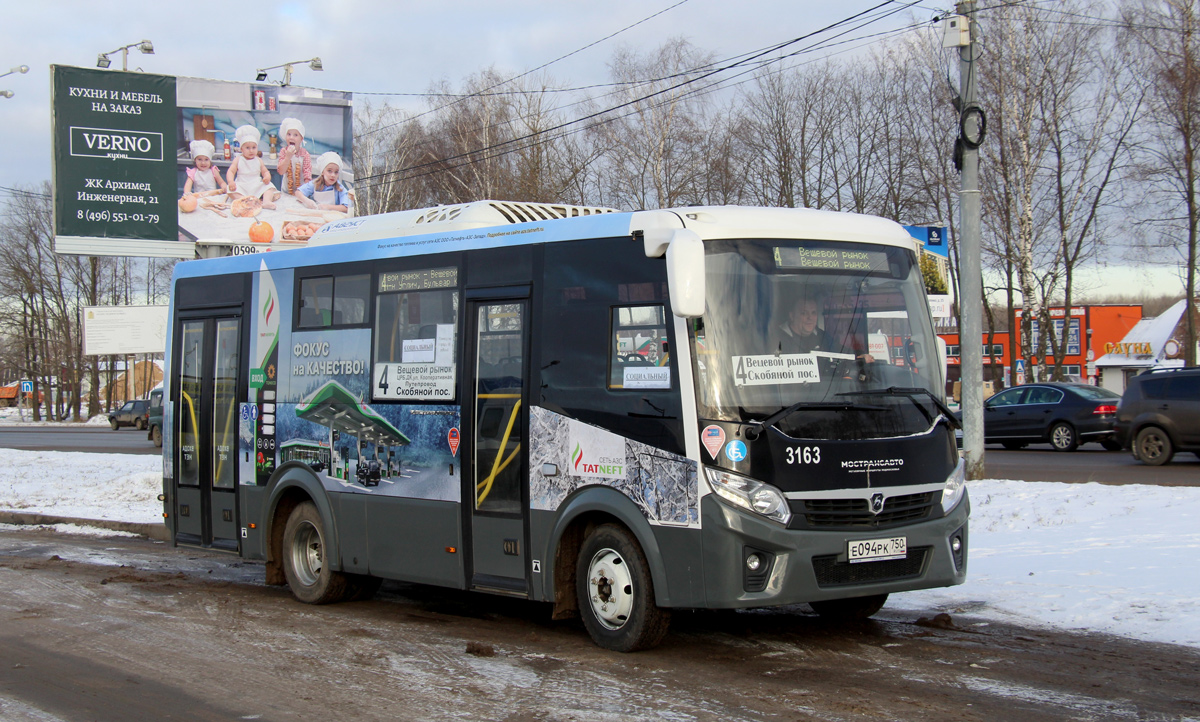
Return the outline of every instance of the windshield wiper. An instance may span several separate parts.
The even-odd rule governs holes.
[[[767,426],[772,426],[784,418],[802,409],[807,410],[823,410],[848,411],[853,410],[876,411],[886,411],[887,407],[865,405],[845,402],[817,401],[800,401],[769,415],[763,419],[749,422],[744,435],[750,440],[754,440]]]
[[[916,402],[916,396],[924,396],[930,399],[946,419],[952,428],[962,429],[961,423],[950,409],[934,394],[928,389],[917,387],[890,387],[886,389],[842,392],[835,395],[840,396],[858,396],[887,395],[902,396],[910,399],[926,416],[929,421],[933,421],[932,417],[925,408]]]

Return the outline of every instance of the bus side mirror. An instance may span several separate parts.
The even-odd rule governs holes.
[[[666,254],[669,295],[673,314],[683,318],[695,318],[703,315],[705,303],[705,259],[703,242],[695,232],[687,229],[672,229],[657,228],[646,230],[643,235],[646,257],[656,258]]]

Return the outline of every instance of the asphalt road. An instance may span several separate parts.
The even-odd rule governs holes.
[[[15,426],[5,425],[0,427],[0,448],[43,451],[63,451],[109,453],[150,454],[159,455],[162,451],[148,440],[146,431],[139,431],[129,427],[114,431],[106,426],[77,425],[47,426]]]
[[[1196,454],[1179,452],[1171,463],[1161,467],[1151,467],[1136,461],[1126,451],[1108,452],[1096,444],[1084,445],[1074,452],[1056,452],[1047,444],[1035,444],[1018,451],[1005,450],[998,445],[988,445],[985,450],[986,478],[1032,481],[1050,481],[1076,483],[1096,482],[1114,484],[1140,483],[1173,486],[1200,486],[1200,458]],[[31,450],[147,454],[157,455],[161,452],[146,437],[146,433],[129,428],[113,431],[106,426],[0,426],[0,448]]]
[[[1191,453],[1179,452],[1169,464],[1157,467],[1149,466],[1135,460],[1128,451],[1106,451],[1096,444],[1085,445],[1072,452],[1056,452],[1047,444],[1033,444],[1021,450],[1011,451],[995,445],[985,446],[985,478],[994,479],[1079,483],[1096,482],[1110,484],[1150,484],[1170,486],[1200,486],[1200,456]]]
[[[1200,717],[1200,699],[1195,682],[1200,653],[1192,648],[986,620],[971,615],[984,601],[945,612],[911,605],[898,593],[872,621],[841,625],[817,618],[805,605],[737,611],[677,611],[662,646],[633,654],[614,654],[593,645],[578,620],[551,621],[549,605],[389,581],[373,600],[318,606],[298,604],[284,587],[265,586],[262,562],[135,539],[74,537],[36,530],[0,531],[0,720],[15,722],[178,720],[541,720],[850,721],[892,719],[925,722],[1108,720],[1193,720]]]

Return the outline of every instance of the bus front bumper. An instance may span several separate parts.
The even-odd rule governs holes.
[[[957,585],[965,582],[967,567],[969,500],[964,490],[964,498],[946,516],[901,527],[870,531],[832,531],[792,530],[719,501],[713,493],[701,499],[706,605],[711,608],[763,607],[864,596]],[[848,561],[849,544],[856,541],[892,539],[904,536],[908,552],[903,558],[852,563]],[[758,570],[751,570],[747,561],[757,554]]]

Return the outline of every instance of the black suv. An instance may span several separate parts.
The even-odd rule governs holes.
[[[1168,463],[1176,451],[1190,451],[1200,454],[1200,366],[1177,369],[1159,369],[1146,372],[1130,379],[1118,408],[1115,426],[1116,436],[1123,448],[1131,449],[1134,457],[1149,465],[1160,465]]]
[[[122,427],[131,426],[139,430],[143,430],[145,423],[145,414],[149,406],[149,400],[135,400],[128,402],[119,409],[108,414],[109,424],[114,431]]]

